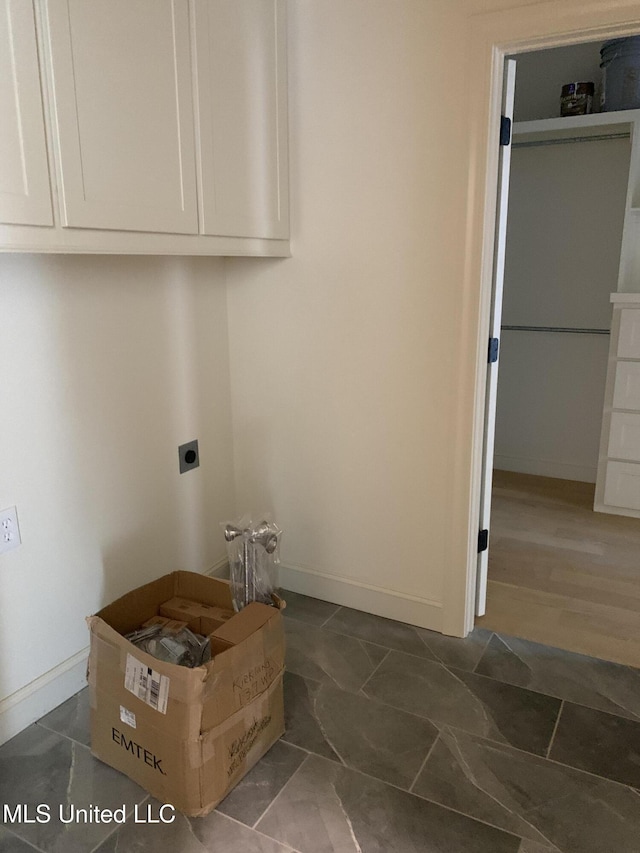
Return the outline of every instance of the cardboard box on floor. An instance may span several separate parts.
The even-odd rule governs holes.
[[[192,669],[162,662],[134,646],[122,636],[158,615],[163,604],[177,598],[225,611],[233,610],[229,582],[180,570],[133,590],[88,619],[91,637],[88,677],[90,687],[92,751],[98,758],[129,776],[154,796],[191,816],[203,815],[211,811],[284,732],[282,678],[284,663],[284,636],[281,613],[276,608],[254,602],[224,622],[211,635],[213,659],[206,665]]]

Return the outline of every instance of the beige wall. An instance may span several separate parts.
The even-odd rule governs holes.
[[[88,646],[84,617],[129,588],[176,568],[206,571],[225,555],[219,524],[233,512],[234,493],[231,448],[226,307],[222,260],[100,257],[94,256],[59,257],[7,255],[0,257],[0,302],[2,309],[0,392],[0,509],[16,504],[24,545],[2,557],[0,575],[0,701]],[[181,477],[178,472],[178,444],[199,438],[202,467]]]
[[[290,4],[290,93],[293,259],[282,261],[229,260],[227,264],[235,452],[239,509],[271,509],[284,529],[283,564],[302,571],[282,573],[289,585],[401,618],[422,619],[437,627],[443,592],[449,483],[452,464],[452,347],[456,339],[464,237],[462,216],[466,171],[461,134],[463,43],[456,3],[418,0],[318,0]],[[380,589],[401,599],[391,612],[379,597]]]

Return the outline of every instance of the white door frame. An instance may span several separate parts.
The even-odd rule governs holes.
[[[461,310],[461,332],[457,366],[457,429],[455,437],[455,466],[452,483],[448,562],[451,567],[445,578],[442,628],[445,633],[462,636],[473,628],[476,587],[477,551],[485,413],[486,359],[490,323],[499,153],[499,126],[502,92],[502,71],[506,55],[590,41],[599,41],[640,32],[640,0],[553,0],[547,2],[472,16],[467,21],[467,90],[469,150],[465,266]]]

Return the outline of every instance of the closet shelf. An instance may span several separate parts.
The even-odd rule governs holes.
[[[620,111],[579,116],[561,117],[522,122],[513,122],[513,142],[539,141],[544,140],[569,140],[576,137],[598,137],[612,135],[616,136],[625,130],[630,132],[634,122],[640,121],[640,110]]]
[[[619,291],[611,293],[610,298],[610,302],[614,304],[640,304],[640,293],[636,292],[623,292]]]

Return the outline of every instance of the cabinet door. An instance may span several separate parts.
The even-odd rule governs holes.
[[[54,101],[53,108],[61,176],[61,217],[64,226],[124,230],[197,234],[197,213],[188,2],[184,0],[47,0],[48,24]]]
[[[286,29],[286,0],[195,0],[196,74],[201,230],[205,234],[242,237],[287,238],[289,233],[288,189]]]
[[[36,35],[33,4],[28,0],[0,0],[0,223],[53,226],[52,208]]]

